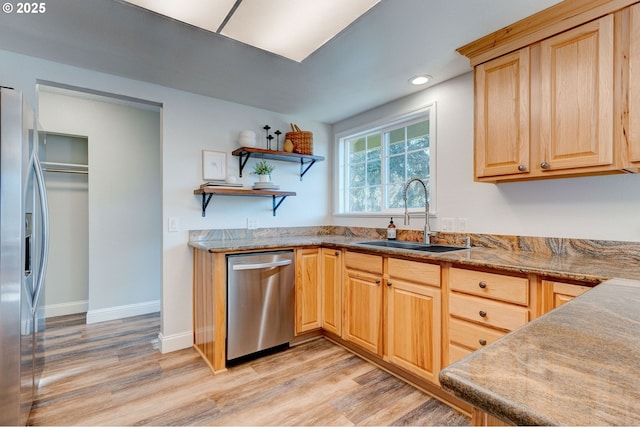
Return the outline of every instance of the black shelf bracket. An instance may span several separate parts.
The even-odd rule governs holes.
[[[305,163],[304,158],[300,158],[300,181],[303,181],[303,177],[310,168],[314,165],[316,161],[315,159],[311,159],[310,161]],[[306,164],[308,165],[305,169],[304,165]]]
[[[202,217],[205,217],[206,215],[206,209],[213,195],[214,194],[208,193],[210,194],[202,193]]]
[[[325,157],[319,156],[315,156],[311,154],[304,154],[284,152],[272,151],[261,149],[245,147],[233,151],[231,154],[238,157],[239,173],[239,177],[243,177],[243,171],[249,158],[264,159],[288,162],[299,163],[300,165],[300,181],[302,181],[303,177],[312,166],[318,161],[323,161]]]
[[[279,198],[275,195],[272,196],[273,210],[273,216],[276,216],[277,209],[286,198],[288,196],[281,196],[280,195],[279,200],[276,204],[276,199]]]
[[[239,176],[241,179],[243,171],[243,170],[247,162],[251,156],[251,152],[245,152],[239,154]]]

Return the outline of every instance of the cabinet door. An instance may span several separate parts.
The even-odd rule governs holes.
[[[478,178],[494,176],[526,173],[530,170],[529,113],[530,80],[529,69],[530,56],[528,47],[477,66],[475,72],[475,171]]]
[[[319,265],[319,249],[315,248],[311,249],[300,249],[296,250],[296,269],[295,292],[296,309],[295,330],[297,334],[320,328],[321,324],[320,319],[320,293],[319,276],[320,272]]]
[[[609,165],[613,164],[613,51],[614,47],[613,26],[613,15],[609,15],[540,42],[540,148],[540,164],[535,166],[542,172],[557,170]]]
[[[382,289],[380,276],[364,273],[358,271],[347,269],[345,286],[346,300],[345,320],[343,338],[356,344],[374,353],[381,355],[382,319]]]
[[[543,293],[543,313],[548,312],[568,302],[574,298],[586,292],[591,289],[591,287],[544,280],[542,281]]]
[[[342,329],[342,259],[340,250],[323,248],[321,252],[321,272],[322,294],[322,328],[337,335],[341,335]]]
[[[629,86],[628,105],[629,129],[625,136],[627,137],[628,161],[635,164],[636,166],[640,165],[640,5],[635,5],[630,8],[629,65],[629,77],[628,75]]]
[[[387,284],[388,307],[387,338],[388,342],[387,355],[389,361],[413,373],[434,383],[439,385],[438,376],[441,366],[441,292],[439,288],[415,284],[396,279],[390,278]]]

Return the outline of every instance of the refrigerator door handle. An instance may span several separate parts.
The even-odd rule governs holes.
[[[42,225],[41,242],[41,251],[39,259],[40,263],[37,272],[38,273],[32,305],[32,310],[34,314],[38,307],[39,300],[44,286],[45,272],[48,260],[49,238],[49,222],[47,198],[43,171],[36,151],[34,150],[32,157],[32,162],[35,179],[37,184],[40,204]]]

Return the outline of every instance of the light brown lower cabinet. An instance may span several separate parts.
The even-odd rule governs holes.
[[[451,364],[528,322],[532,317],[530,307],[532,289],[528,278],[483,271],[452,267],[449,271],[448,293],[447,364]]]
[[[382,322],[383,318],[382,301],[383,296],[382,275],[383,260],[381,256],[351,252],[347,251],[345,255],[345,270],[344,283],[345,297],[343,333],[341,338],[352,342],[366,350],[378,355],[382,356]]]
[[[343,274],[342,261],[343,258],[341,250],[328,248],[322,248],[320,262],[320,275],[322,307],[322,317],[321,321],[322,329],[340,336],[342,332],[342,306],[343,308],[342,281]]]
[[[499,419],[488,414],[481,410],[474,407],[472,411],[472,419],[471,426],[508,426],[511,424],[506,423]]]
[[[321,328],[321,300],[320,271],[320,248],[303,248],[301,249],[296,249],[295,258],[295,335]]]
[[[435,384],[439,384],[438,377],[441,366],[441,310],[440,265],[435,265],[390,258],[388,258],[388,278],[385,284],[387,291],[386,345],[385,356],[388,361],[414,374]]]
[[[588,286],[558,282],[556,281],[542,280],[543,304],[543,313],[546,313],[568,302],[574,298],[586,292],[592,288]]]

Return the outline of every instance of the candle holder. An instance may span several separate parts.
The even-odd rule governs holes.
[[[262,128],[265,130],[266,144],[266,149],[269,150],[270,150],[270,139],[274,139],[273,138],[269,133],[269,130],[272,128],[268,125],[266,125]]]
[[[279,130],[277,130],[273,133],[276,135],[276,145],[275,150],[277,151],[281,151],[280,148],[280,135],[283,133]]]

